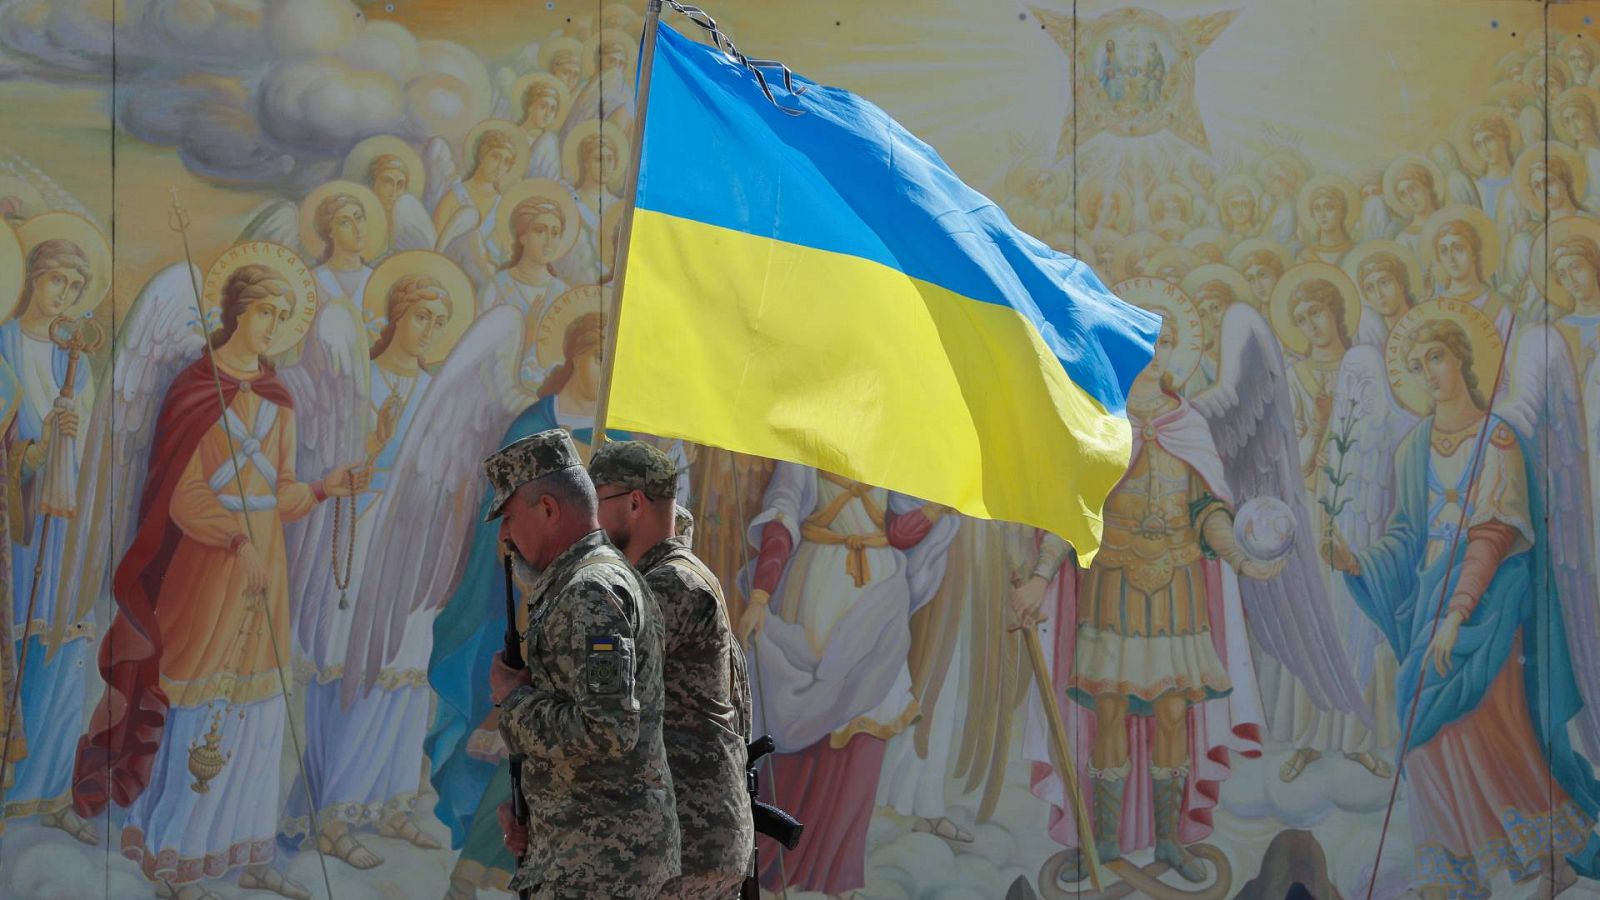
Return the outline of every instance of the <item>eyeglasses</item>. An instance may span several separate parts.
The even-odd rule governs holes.
[[[614,499],[630,495],[634,491],[630,490],[625,490],[603,497],[596,498],[601,503]]]

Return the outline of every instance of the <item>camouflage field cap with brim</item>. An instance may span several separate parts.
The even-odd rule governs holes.
[[[484,521],[491,521],[500,517],[508,500],[524,484],[556,472],[582,465],[578,452],[567,432],[561,429],[551,429],[515,441],[501,448],[484,461],[483,466],[494,492]]]
[[[608,442],[595,451],[588,467],[591,478],[596,485],[612,485],[630,490],[640,490],[653,500],[676,499],[678,471],[671,459],[661,450],[647,443],[630,440]]]

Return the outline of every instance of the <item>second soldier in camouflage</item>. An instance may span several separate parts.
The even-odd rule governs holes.
[[[671,460],[657,448],[639,441],[609,443],[595,452],[589,471],[599,493],[600,519],[612,540],[642,573],[658,605],[666,628],[664,730],[682,830],[682,875],[664,886],[661,897],[726,899],[735,896],[750,867],[755,836],[746,786],[747,739],[750,727],[750,695],[743,652],[732,633],[717,579],[690,550],[686,539],[673,533],[677,474]]]

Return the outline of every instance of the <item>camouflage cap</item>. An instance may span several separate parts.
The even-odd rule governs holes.
[[[643,492],[653,499],[671,499],[676,497],[677,470],[670,458],[658,448],[640,441],[607,442],[594,453],[589,464],[590,476],[596,485],[609,484]]]
[[[551,429],[515,441],[501,448],[484,461],[483,466],[494,492],[485,520],[490,521],[502,516],[504,505],[523,484],[556,472],[581,465],[580,457],[567,432],[561,429]]]

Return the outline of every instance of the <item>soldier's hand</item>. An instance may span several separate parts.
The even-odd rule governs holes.
[[[531,677],[527,669],[512,669],[505,664],[502,653],[495,653],[490,672],[491,696],[492,702],[497,705],[519,687],[531,684]]]
[[[497,816],[503,832],[503,840],[506,847],[516,858],[520,859],[526,852],[528,837],[526,828],[515,820],[512,810],[511,801],[506,801],[497,808]]]

